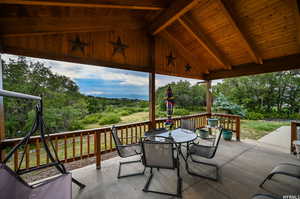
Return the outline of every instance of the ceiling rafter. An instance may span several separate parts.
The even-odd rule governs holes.
[[[151,2],[151,1],[144,2],[140,0],[129,1],[127,0],[88,0],[90,1],[82,0],[0,0],[0,4],[11,4],[32,5],[54,6],[80,7],[99,8],[111,8],[124,9],[145,10],[160,10],[164,8],[164,5],[156,1]]]
[[[156,35],[157,34],[175,21],[180,17],[190,10],[198,4],[200,0],[175,0],[175,1],[171,3],[170,7],[166,8],[154,21],[150,26],[150,31],[152,35]]]
[[[180,52],[180,54],[184,54],[184,56],[192,65],[201,66],[201,61],[196,58],[182,43],[166,30],[163,30],[160,34],[160,36],[170,43],[173,44],[176,49],[176,50]],[[210,73],[209,72],[208,70],[203,70],[202,72],[206,74]]]
[[[183,16],[182,18],[178,18],[179,23],[184,27],[187,32],[204,48],[211,56],[213,56],[216,61],[222,65],[227,69],[231,69],[231,65],[210,40],[210,39],[197,28],[195,28],[196,26],[190,20]]]
[[[225,0],[215,0],[219,5],[222,11],[230,23],[231,25],[238,34],[240,39],[244,44],[248,52],[255,63],[263,64],[261,63],[263,63],[262,59],[254,49],[254,48],[250,43],[241,29],[238,25],[237,21],[237,17],[235,17],[234,13],[231,8],[231,7],[227,1]]]

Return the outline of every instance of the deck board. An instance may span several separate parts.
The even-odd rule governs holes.
[[[300,194],[300,187],[298,179],[284,178],[279,176],[273,180],[266,183],[265,189],[261,189],[258,185],[270,171],[274,165],[283,162],[300,163],[300,161],[291,155],[274,150],[270,147],[258,143],[245,141],[241,142],[226,142],[222,140],[215,159],[207,161],[217,163],[220,167],[220,178],[219,182],[215,182],[188,175],[182,163],[181,168],[181,175],[183,179],[183,198],[194,199],[208,198],[213,199],[220,199],[233,198],[231,199],[249,198],[256,193],[270,193],[274,195],[281,196],[287,194]],[[88,186],[82,191],[78,191],[77,187],[73,185],[73,198],[80,199],[116,199],[120,198],[125,199],[138,199],[143,198],[147,199],[162,198],[172,198],[172,197],[143,192],[142,189],[149,175],[149,170],[147,170],[144,176],[138,176],[120,179],[117,179],[118,162],[122,159],[118,157],[103,161],[101,170],[95,170],[95,164],[72,171],[74,177],[80,180]],[[157,189],[163,191],[176,192],[176,174],[174,171],[161,169],[160,171],[154,170],[154,177],[150,187],[152,189]],[[124,172],[136,171],[138,169],[143,169],[142,164],[136,164],[131,167],[124,167]],[[208,174],[213,172],[205,168],[193,167]]]

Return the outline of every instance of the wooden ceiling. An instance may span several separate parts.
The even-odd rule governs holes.
[[[300,68],[300,22],[299,1],[295,0],[137,0],[0,0],[0,49],[5,53],[80,63],[118,68],[199,79],[216,79]]]

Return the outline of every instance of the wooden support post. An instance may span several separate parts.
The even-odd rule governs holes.
[[[291,124],[291,143],[290,147],[291,145],[290,151],[291,149],[291,153],[295,153],[295,146],[293,145],[293,141],[296,140],[297,140],[297,126],[300,126],[300,123],[296,122],[297,121],[292,121]]]
[[[101,169],[101,136],[100,132],[95,132],[94,137],[95,141],[94,139],[95,148],[96,164],[96,168],[99,169]]]
[[[240,141],[240,117],[237,117],[236,120],[236,140],[239,141]]]
[[[1,146],[1,141],[5,139],[5,134],[4,117],[4,110],[3,101],[3,97],[0,96],[0,146]],[[2,65],[1,52],[0,54],[0,89],[3,89],[3,76]],[[4,151],[2,151],[1,147],[0,148],[0,160],[3,160],[4,156]]]
[[[207,112],[209,115],[210,118],[211,116],[212,100],[212,93],[211,84],[211,80],[208,80],[207,83],[207,89],[206,104]]]
[[[155,74],[156,73],[153,72],[149,73],[149,115],[150,125],[150,129],[152,129],[156,128],[155,115]]]

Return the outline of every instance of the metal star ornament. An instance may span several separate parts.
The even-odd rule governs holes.
[[[170,54],[171,55],[166,56],[167,60],[167,64],[168,66],[171,65],[175,66],[175,64],[174,60],[176,59],[173,55],[171,51]]]
[[[80,50],[83,54],[84,52],[84,47],[88,45],[88,43],[85,43],[79,40],[81,39],[77,36],[76,36],[75,40],[70,40],[71,44],[72,44],[72,46],[71,50],[73,51]]]
[[[190,72],[192,67],[188,64],[186,65],[185,66],[185,72]]]
[[[122,43],[121,39],[120,38],[119,36],[116,42],[110,42],[113,46],[113,56],[118,53],[121,53],[125,58],[125,49],[129,47],[128,45]]]

